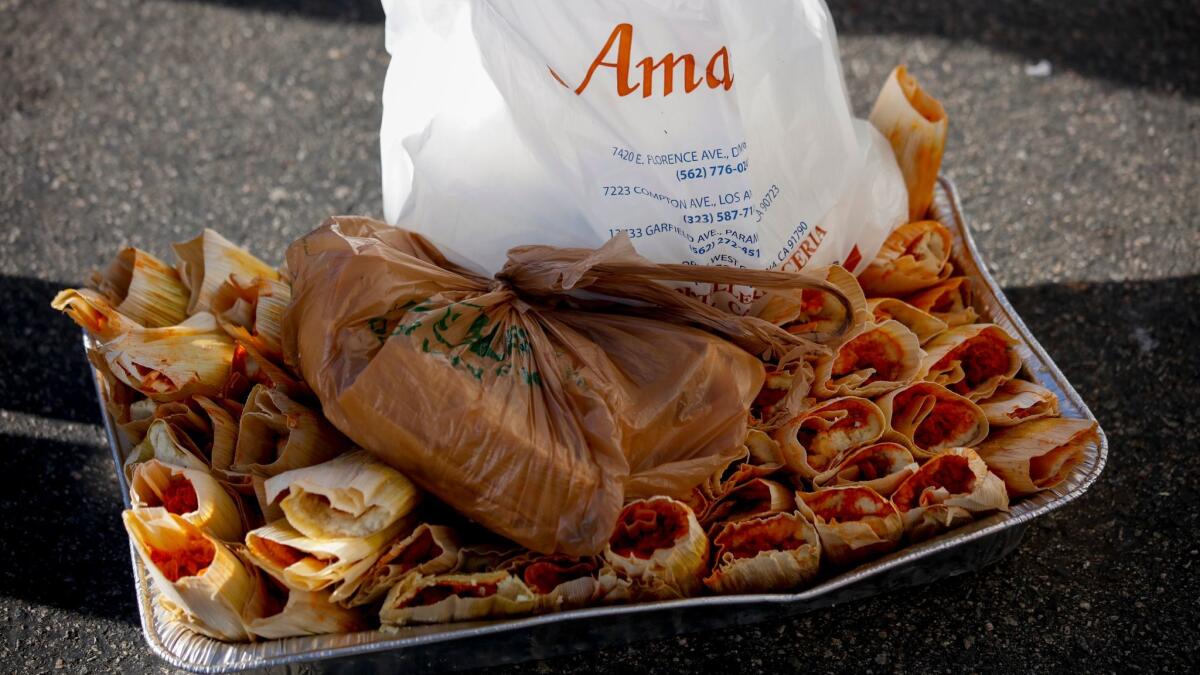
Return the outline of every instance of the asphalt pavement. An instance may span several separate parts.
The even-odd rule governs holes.
[[[949,109],[951,132],[943,170],[957,182],[983,254],[1017,309],[1098,417],[1112,444],[1108,468],[1099,482],[1078,501],[1032,524],[1016,552],[982,571],[797,617],[496,668],[539,673],[681,671],[937,672],[1185,670],[1200,658],[1194,637],[1200,588],[1200,413],[1200,346],[1200,11],[1194,2],[832,2],[852,102],[862,115],[893,64],[903,61]],[[0,532],[4,563],[0,568],[0,671],[157,672],[170,670],[146,649],[138,622],[116,481],[75,327],[47,306],[57,288],[77,284],[121,246],[134,245],[167,254],[168,244],[211,226],[276,262],[289,242],[334,213],[381,214],[378,138],[381,84],[387,64],[380,8],[374,3],[0,0],[0,306],[7,310],[0,326]]]

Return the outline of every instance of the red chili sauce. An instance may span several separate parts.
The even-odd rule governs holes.
[[[670,548],[687,534],[689,525],[686,511],[676,504],[665,501],[637,501],[625,507],[620,516],[610,541],[610,547],[617,555],[647,559],[651,558],[656,550]]]
[[[983,332],[960,345],[945,356],[934,366],[934,370],[941,369],[952,360],[960,360],[964,371],[964,379],[946,387],[963,396],[993,376],[1006,374],[1011,364],[1008,347],[1002,339],[988,332]]]
[[[199,575],[205,571],[212,562],[215,556],[215,547],[206,539],[202,537],[190,537],[183,547],[171,550],[166,550],[150,547],[149,551],[152,563],[158,568],[169,581],[174,582],[184,577]]]
[[[553,555],[540,558],[530,563],[524,570],[522,576],[524,582],[535,592],[541,594],[550,593],[553,589],[562,584],[577,579],[591,576],[597,568],[596,560],[588,558],[576,558],[558,555]]]
[[[915,430],[913,441],[924,450],[946,445],[948,441],[960,438],[971,429],[975,422],[975,418],[969,409],[958,401],[937,401],[932,411]]]
[[[750,558],[763,551],[784,551],[797,549],[806,543],[795,524],[796,515],[782,514],[771,518],[742,521],[722,529],[713,540],[713,544],[723,553],[730,553],[735,559]]]
[[[875,372],[864,383],[895,380],[900,370],[902,351],[898,342],[880,330],[872,330],[857,337],[839,348],[832,370],[832,377],[841,377],[858,370],[873,368]]]
[[[288,567],[310,556],[299,549],[264,538],[258,538],[257,543],[261,547],[263,555],[269,558],[279,566],[283,568]]]
[[[956,455],[940,455],[927,462],[921,469],[902,484],[892,498],[899,511],[905,512],[919,506],[922,493],[928,488],[944,488],[954,494],[967,494],[973,489],[975,478],[966,458]]]
[[[474,584],[447,580],[443,580],[421,589],[415,594],[400,604],[399,608],[415,606],[427,606],[435,604],[452,596],[463,598],[484,598],[494,595],[498,589],[498,582],[487,582]]]
[[[850,488],[818,493],[817,497],[806,503],[813,512],[827,523],[857,521],[864,517],[878,514],[884,503],[881,497],[868,488]]]
[[[850,469],[857,469],[857,475],[851,480],[868,481],[883,477],[891,474],[893,470],[893,461],[885,452],[881,451],[873,452],[859,452],[849,458],[842,468],[842,474]]]
[[[163,507],[169,512],[177,515],[181,515],[194,512],[198,509],[198,498],[192,483],[184,475],[171,475],[161,497]]]

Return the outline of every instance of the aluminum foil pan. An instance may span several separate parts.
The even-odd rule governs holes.
[[[147,572],[131,547],[134,580],[142,626],[150,650],[173,666],[202,673],[224,673],[250,668],[267,668],[280,671],[395,671],[399,668],[448,670],[516,662],[664,636],[784,617],[978,569],[1003,557],[1017,546],[1029,521],[1062,506],[1084,493],[1103,471],[1109,448],[1103,430],[1070,477],[1059,486],[1013,503],[1010,512],[997,514],[827,579],[801,593],[703,597],[643,604],[597,607],[508,620],[407,627],[392,633],[373,631],[230,645],[193,633],[169,619],[157,605]],[[1087,406],[1028,330],[987,271],[969,231],[953,182],[940,178],[932,214],[956,234],[952,258],[962,274],[973,278],[977,311],[1018,338],[1027,376],[1058,394],[1064,417],[1095,419]],[[125,503],[129,507],[129,491],[121,467],[129,448],[102,404],[101,409]],[[97,392],[105,396],[97,379]]]

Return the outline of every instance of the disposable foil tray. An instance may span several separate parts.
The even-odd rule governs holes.
[[[131,546],[132,567],[142,627],[150,650],[173,666],[201,673],[226,673],[253,667],[282,671],[378,671],[462,669],[542,658],[664,636],[785,617],[979,569],[1005,556],[1018,545],[1029,522],[1081,496],[1103,471],[1108,453],[1107,439],[1102,430],[1070,477],[1057,487],[1014,502],[1009,513],[999,513],[837,575],[799,593],[708,596],[662,602],[596,607],[514,619],[407,627],[394,632],[371,631],[236,644],[224,643],[192,632],[168,618],[154,600],[157,594],[143,565]],[[1018,339],[1026,376],[1058,394],[1063,417],[1095,419],[1089,409],[1020,319],[984,266],[970,232],[952,181],[939,178],[932,215],[954,233],[953,261],[959,273],[972,278],[976,308],[984,319],[995,322]],[[130,449],[101,401],[101,411],[127,509],[130,493],[121,466]],[[97,378],[97,392],[105,395]]]

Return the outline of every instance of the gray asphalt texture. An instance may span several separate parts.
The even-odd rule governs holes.
[[[944,168],[960,188],[982,251],[1020,313],[1097,415],[1112,442],[1108,470],[1087,496],[1034,524],[1013,555],[979,572],[790,619],[673,638],[496,669],[545,673],[675,671],[935,672],[1184,670],[1199,659],[1194,636],[1200,592],[1200,416],[1197,412],[1200,320],[1200,14],[1193,2],[862,2],[833,2],[852,100],[862,114],[893,64],[904,61],[951,112],[951,132]],[[120,246],[131,244],[167,254],[169,244],[208,225],[278,262],[287,243],[333,213],[381,214],[377,130],[385,65],[381,11],[375,3],[0,0],[0,304],[6,316],[0,327],[0,537],[4,544],[0,573],[0,671],[155,672],[170,670],[148,651],[140,635],[115,479],[75,327],[47,307],[57,288],[79,283]]]

